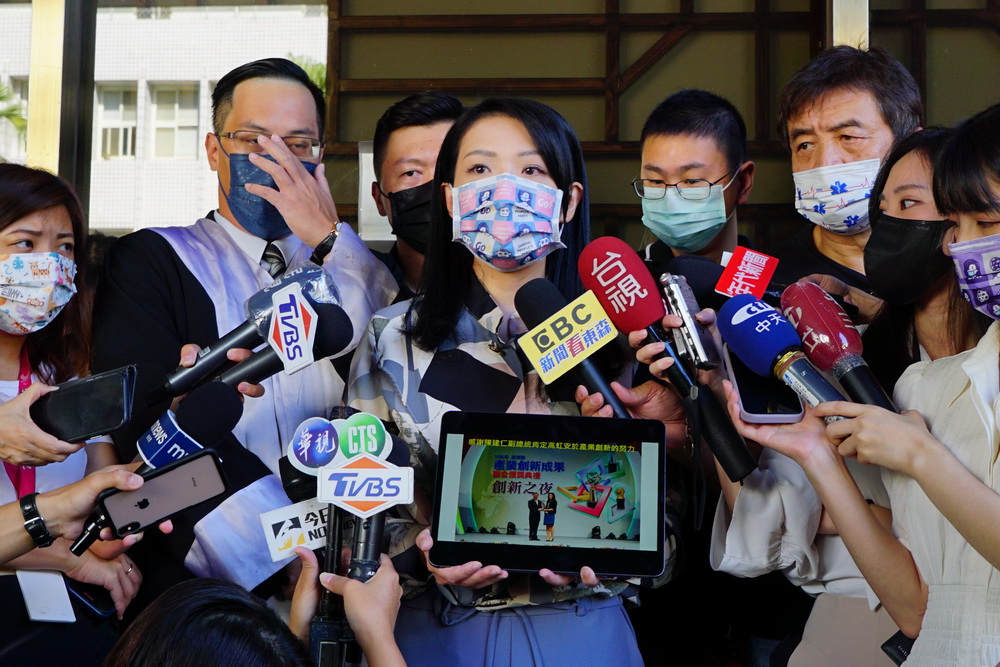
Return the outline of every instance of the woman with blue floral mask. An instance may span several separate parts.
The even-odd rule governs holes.
[[[992,279],[1000,270],[1000,106],[995,106],[960,124],[944,144],[934,163],[934,196],[939,212],[958,224],[945,237],[962,292],[975,307],[995,320],[975,348],[951,357],[911,365],[896,383],[895,403],[904,412],[898,415],[877,407],[840,402],[822,404],[797,426],[775,428],[739,424],[742,433],[801,462],[864,576],[904,633],[916,638],[906,665],[998,664],[1000,657],[1000,492],[997,469],[1000,446],[996,407],[1000,392],[1000,309],[994,308],[1000,290]],[[860,462],[880,465],[892,512],[891,532],[872,518],[864,499],[846,476],[842,456],[856,456]],[[847,418],[825,425],[819,418],[836,415]]]
[[[67,184],[48,172],[13,164],[0,164],[0,401],[5,402],[1,409],[18,404],[26,417],[28,401],[49,390],[45,385],[58,384],[89,373],[91,297],[83,266],[75,261],[86,240],[86,230],[80,202]],[[47,455],[30,448],[8,431],[9,422],[5,419],[0,454],[5,461],[0,478],[0,504],[23,499],[78,481],[87,473],[116,462],[113,447],[107,439],[85,443],[53,443]],[[57,539],[47,548],[37,549],[3,565],[6,570],[56,570],[75,581],[107,588],[120,617],[139,587],[141,576],[119,542],[99,542],[80,557],[70,554],[68,540]],[[23,624],[12,620],[0,632],[0,647],[30,634],[33,640],[19,644],[24,650],[44,649],[52,641],[51,624],[29,621],[25,615]],[[117,629],[95,625],[78,611],[78,622],[71,627],[82,636],[76,644],[107,648],[113,643]],[[27,585],[18,588],[14,577],[0,577],[5,604],[17,604],[39,593]],[[89,649],[79,654],[80,664],[88,664]],[[3,655],[16,662],[18,653]]]
[[[544,277],[553,282],[568,300],[582,293],[575,263],[589,236],[587,184],[580,144],[566,121],[548,106],[527,100],[489,99],[468,110],[452,127],[442,145],[435,171],[435,201],[421,296],[377,312],[356,353],[349,391],[349,404],[393,423],[411,450],[418,496],[431,497],[441,414],[450,410],[548,414],[580,414],[569,386],[563,397],[557,387],[544,388],[516,348],[516,338],[526,330],[514,307],[514,294],[529,280]],[[429,503],[417,501],[409,530],[396,531],[389,555],[410,550],[422,566],[401,572],[405,589],[415,596],[402,602],[395,635],[408,664],[562,664],[566,647],[579,635],[607,636],[614,640],[589,644],[587,660],[641,665],[633,631],[620,601],[626,583],[599,581],[590,568],[583,568],[578,586],[574,579],[542,569],[538,576],[512,575],[492,564],[472,563],[438,570],[424,559],[432,539],[421,527],[429,524]]]

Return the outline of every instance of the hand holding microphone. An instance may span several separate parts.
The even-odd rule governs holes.
[[[860,335],[848,316],[830,295],[814,283],[800,282],[789,286],[784,292],[781,299],[782,310],[801,338],[807,356],[819,369],[836,377],[854,402],[878,406],[898,413],[891,399],[879,383],[862,357],[862,343]]]
[[[197,352],[197,357],[191,365],[183,365],[167,376],[162,386],[151,392],[147,398],[147,405],[151,406],[170,397],[182,395],[232,365],[233,360],[229,356],[229,351],[236,349],[252,349],[267,341],[274,319],[274,297],[290,287],[297,288],[304,299],[315,309],[323,305],[333,305],[337,299],[336,289],[328,274],[321,267],[303,267],[284,274],[279,280],[250,297],[245,303],[246,321],[209,346]],[[191,349],[184,348],[189,354]]]
[[[590,243],[581,254],[578,265],[583,285],[595,293],[614,324],[622,332],[645,331],[647,341],[662,343],[663,350],[657,357],[669,357],[673,361],[666,369],[667,376],[685,404],[689,417],[696,419],[706,441],[731,481],[740,481],[756,468],[756,462],[712,391],[698,382],[660,324],[666,312],[660,290],[637,254],[623,241],[610,237],[603,237]],[[674,306],[690,308],[690,299],[673,298]],[[714,341],[700,341],[708,347]],[[706,356],[703,366],[711,366]]]
[[[728,346],[746,366],[759,375],[766,377],[772,375],[783,381],[795,391],[805,403],[813,407],[823,402],[846,400],[819,372],[809,361],[801,348],[801,340],[792,325],[773,307],[751,295],[738,295],[730,299],[720,311],[718,322],[720,331]],[[826,421],[832,421],[838,417],[828,416]]]
[[[210,383],[195,390],[181,403],[176,414],[169,410],[157,420],[136,443],[142,462],[135,473],[143,477],[154,469],[204,448],[213,446],[231,433],[242,416],[243,408],[242,402],[235,390],[221,383]],[[69,550],[78,557],[97,539],[101,531],[107,524],[107,519],[99,510],[95,510],[89,517],[81,534]]]

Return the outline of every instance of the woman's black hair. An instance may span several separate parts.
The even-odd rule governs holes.
[[[915,328],[916,304],[894,305],[885,303],[871,322],[863,336],[866,360],[880,383],[890,391],[906,368],[920,359],[919,346]],[[932,127],[917,131],[895,143],[881,165],[872,190],[869,206],[871,223],[875,227],[882,213],[879,203],[891,170],[900,159],[915,151],[930,167],[933,163],[933,180],[937,181],[937,161],[953,133],[951,129]],[[947,329],[948,344],[953,355],[972,347],[984,334],[993,320],[974,309],[962,296],[954,277],[949,273],[940,280],[950,282],[946,321],[941,324]],[[935,191],[935,204],[939,212],[944,213]],[[939,282],[929,289],[939,289]]]
[[[927,127],[914,132],[895,142],[881,164],[872,189],[869,204],[869,219],[872,225],[876,225],[882,213],[880,206],[880,200],[890,173],[896,163],[911,152],[915,152],[931,166],[952,132],[950,128],[936,127]]]
[[[565,215],[568,206],[571,186],[576,181],[584,187],[574,217],[563,224],[561,239],[567,248],[552,252],[546,259],[546,277],[554,283],[569,301],[583,292],[577,269],[577,259],[589,239],[590,222],[588,188],[582,150],[574,131],[563,117],[547,105],[532,100],[508,98],[490,98],[467,110],[449,130],[440,149],[435,172],[433,192],[433,213],[423,274],[422,295],[415,300],[410,310],[416,317],[409,330],[417,345],[424,350],[434,350],[451,334],[476,280],[473,268],[473,256],[468,249],[452,240],[452,222],[443,198],[441,184],[454,182],[461,142],[470,127],[481,120],[498,116],[512,118],[525,127],[557,187],[563,191],[562,207]]]
[[[276,667],[306,667],[313,664],[304,645],[278,616],[260,600],[235,583],[204,578],[185,581],[169,589],[144,610],[128,628],[105,660],[104,667],[144,667],[151,664],[160,667],[187,667],[192,665]]]
[[[934,161],[934,196],[939,211],[946,215],[971,212],[996,214],[1000,212],[1000,197],[996,194],[1000,189],[1000,103],[987,109],[957,125]]]
[[[87,244],[87,229],[81,204],[69,184],[51,172],[11,163],[1,163],[0,168],[0,230],[34,213],[62,207],[71,221],[77,272],[74,282],[78,292],[45,328],[27,335],[25,344],[33,370],[46,382],[54,385],[88,373],[90,357],[92,292],[87,276],[86,248]]]

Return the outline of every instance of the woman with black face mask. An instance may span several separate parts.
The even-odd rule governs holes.
[[[950,356],[972,348],[985,332],[991,321],[971,307],[961,295],[954,277],[951,260],[942,251],[942,239],[951,224],[937,209],[932,192],[932,163],[950,132],[939,128],[929,128],[914,133],[896,144],[882,164],[872,192],[870,207],[872,233],[864,252],[865,272],[876,295],[885,303],[863,335],[865,358],[882,385],[890,392],[903,371],[912,363]]]

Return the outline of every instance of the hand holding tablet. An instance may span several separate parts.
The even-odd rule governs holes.
[[[584,584],[597,585],[597,576],[656,576],[663,572],[666,554],[663,523],[665,430],[662,422],[649,420],[595,419],[564,416],[451,412],[443,416],[434,509],[430,537],[417,538],[438,581],[481,588],[506,576],[506,571],[535,571],[552,585],[568,585],[579,575]],[[547,533],[544,539],[537,536],[543,523]]]

